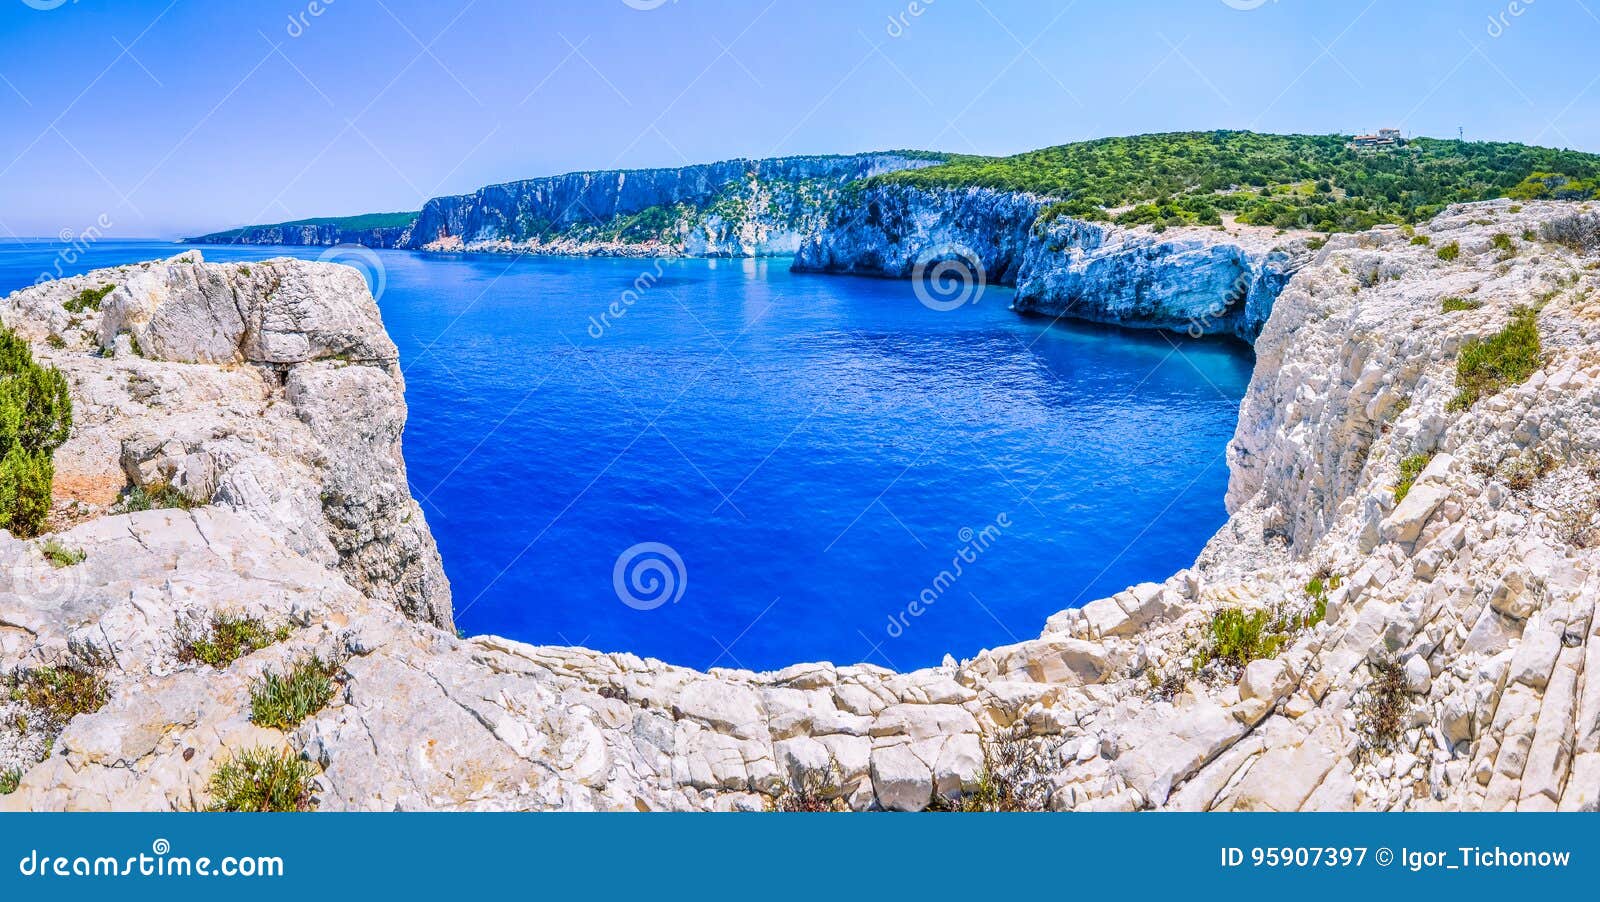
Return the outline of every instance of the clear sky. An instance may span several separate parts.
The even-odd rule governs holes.
[[[1244,128],[1280,132],[1350,132],[1394,125],[1414,134],[1513,140],[1600,152],[1600,0],[1034,0],[317,0],[0,0],[0,238],[78,232],[104,215],[116,237],[173,236],[256,222],[418,208],[426,198],[504,181],[579,169],[660,166],[738,157],[910,147],[1001,154],[1100,136],[1183,129]]]

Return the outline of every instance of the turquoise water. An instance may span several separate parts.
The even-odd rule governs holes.
[[[939,312],[919,303],[909,283],[788,273],[786,261],[664,261],[423,255],[363,251],[345,258],[367,272],[402,358],[412,415],[404,441],[411,482],[440,545],[463,630],[635,653],[690,666],[772,668],[803,660],[866,661],[903,670],[1037,635],[1047,615],[1185,567],[1224,519],[1225,450],[1253,361],[1238,343],[1021,318],[1008,310],[1009,290],[989,287],[974,303]],[[56,265],[60,246],[0,244],[0,292],[22,287]],[[68,272],[174,254],[168,243],[103,242],[63,269]],[[203,248],[210,261],[322,255],[320,249]]]

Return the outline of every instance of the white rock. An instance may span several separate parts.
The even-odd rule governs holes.
[[[899,811],[920,811],[930,803],[934,788],[933,774],[927,764],[914,754],[908,744],[899,743],[891,745],[873,747],[870,768],[873,788],[879,805],[885,809]]]
[[[1432,682],[1432,672],[1427,662],[1421,655],[1413,655],[1405,661],[1404,666],[1405,685],[1408,692],[1416,694],[1426,694],[1430,689]]]

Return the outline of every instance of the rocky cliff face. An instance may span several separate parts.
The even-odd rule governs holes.
[[[105,514],[125,489],[170,490],[183,505],[225,507],[263,524],[288,547],[318,563],[333,566],[357,587],[421,620],[448,628],[452,624],[449,591],[432,537],[407,487],[400,443],[406,412],[398,357],[360,274],[347,267],[282,259],[246,265],[207,264],[194,251],[164,262],[123,267],[52,282],[11,295],[2,307],[7,325],[37,344],[39,357],[68,376],[73,391],[75,430],[56,454],[58,492],[73,504],[56,515],[62,525]],[[115,286],[92,310],[73,303],[79,291]]]
[[[1050,216],[1048,202],[1028,195],[982,189],[930,190],[891,185],[865,188],[834,208],[825,227],[802,242],[793,265],[795,271],[849,273],[902,278],[918,277],[918,270],[943,261],[964,261],[989,283],[1017,287],[1014,305],[1019,312],[1202,334],[1231,334],[1251,341],[1260,332],[1277,294],[1309,253],[1304,240],[1280,236],[1269,230],[1236,227],[1226,230],[1187,228],[1157,232]]]
[[[835,157],[817,156],[731,161],[669,169],[581,172],[486,187],[470,195],[435,198],[426,204],[405,246],[422,249],[662,256],[751,256],[793,253],[803,235],[815,229],[845,184],[868,176],[937,162],[885,153]]]
[[[349,228],[333,223],[311,223],[298,225],[288,224],[251,227],[186,239],[192,244],[241,244],[297,246],[334,246],[344,244],[352,244],[375,248],[395,248],[408,246],[412,229],[411,225],[369,228]]]
[[[112,687],[103,709],[71,718],[48,748],[37,731],[0,732],[0,756],[25,766],[19,787],[0,807],[168,807],[204,804],[208,773],[247,745],[284,746],[314,763],[322,808],[485,808],[720,809],[832,803],[845,808],[916,810],[999,782],[1029,804],[1064,810],[1146,809],[1593,810],[1600,806],[1600,519],[1600,293],[1595,258],[1539,239],[1543,224],[1575,213],[1570,204],[1456,206],[1417,231],[1427,246],[1394,229],[1334,237],[1287,282],[1256,342],[1258,364],[1230,450],[1229,520],[1190,569],[1050,617],[1040,637],[907,674],[867,665],[800,664],[774,673],[683,669],[629,655],[533,646],[484,635],[466,641],[398,612],[369,567],[311,542],[319,526],[291,502],[240,504],[221,494],[195,510],[85,516],[58,537],[89,554],[82,564],[52,568],[36,543],[0,538],[0,562],[17,587],[0,593],[0,662],[19,671],[61,661],[103,668]],[[222,311],[161,315],[153,286],[250,284],[266,275],[183,262],[153,265],[95,327],[46,357],[74,374],[74,400],[103,420],[232,443],[209,466],[230,473],[254,459],[263,486],[328,481],[352,493],[397,471],[326,475],[315,451],[369,429],[298,412],[307,397],[331,397],[322,380],[381,379],[383,343],[360,308],[308,319],[309,292],[340,289],[328,268],[272,264],[293,290],[280,302],[240,306],[240,327]],[[338,664],[333,702],[288,732],[257,727],[247,720],[249,679],[312,651]],[[1459,405],[1455,363],[1468,343],[1498,335],[1529,304],[1544,348],[1531,377]],[[238,610],[290,626],[288,638],[219,669],[177,659],[171,632],[219,610]],[[37,338],[74,326],[59,304],[72,285],[27,290],[5,302],[5,321]],[[77,428],[71,472],[99,472],[115,457],[131,479],[151,457],[100,437],[92,419]],[[1253,622],[1270,639],[1236,661],[1214,654],[1213,622]],[[129,356],[133,336],[198,362],[182,365]],[[165,459],[199,482],[207,471],[174,448]],[[269,442],[247,424],[264,415],[284,433]],[[299,393],[270,377],[304,367]],[[117,357],[84,356],[109,338]]]

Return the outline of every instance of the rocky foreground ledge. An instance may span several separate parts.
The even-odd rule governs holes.
[[[323,809],[465,808],[744,809],[803,807],[916,810],[977,797],[1051,809],[1594,809],[1600,805],[1600,679],[1596,515],[1600,485],[1600,257],[1548,239],[1551,226],[1590,214],[1573,205],[1487,203],[1453,207],[1411,235],[1397,228],[1333,237],[1287,282],[1256,343],[1258,363],[1229,452],[1231,517],[1191,569],[1051,617],[1040,637],[905,675],[866,665],[801,664],[773,673],[693,671],[631,656],[452,635],[427,530],[406,493],[397,442],[403,409],[391,350],[356,276],[329,265],[294,262],[217,266],[187,258],[104,272],[13,294],[0,313],[71,378],[80,421],[58,458],[65,485],[85,496],[55,538],[87,558],[55,568],[36,542],[0,540],[0,561],[14,584],[0,595],[0,667],[25,674],[50,665],[95,669],[107,682],[102,705],[55,725],[14,727],[24,700],[0,713],[0,766],[21,765],[20,787],[0,800],[7,808],[191,808],[211,803],[210,774],[249,747],[288,748],[314,765],[314,802]],[[336,689],[327,705],[288,729],[251,723],[251,681],[313,653],[331,664]],[[271,643],[220,667],[180,658],[185,631],[217,614],[255,616],[279,630]],[[1486,380],[1458,373],[1458,360],[1492,358],[1532,324],[1541,346],[1531,372]],[[197,506],[115,514],[101,496],[159,479],[181,486]],[[118,286],[98,313],[68,314],[63,302],[108,282]]]

